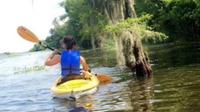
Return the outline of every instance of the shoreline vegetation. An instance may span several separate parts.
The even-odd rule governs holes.
[[[125,65],[129,68],[135,73],[141,75],[151,76],[152,71],[147,52],[143,48],[142,44],[146,43],[151,44],[156,44],[178,42],[190,42],[200,40],[200,1],[196,0],[128,0],[110,0],[109,2],[106,0],[65,0],[59,4],[66,10],[66,14],[56,18],[53,23],[55,27],[50,30],[51,35],[46,38],[43,42],[54,48],[61,49],[60,45],[60,41],[64,36],[69,35],[73,35],[77,41],[80,48],[83,49],[91,49],[100,48],[105,50],[116,48],[116,57],[118,65]],[[39,45],[35,45],[31,51],[38,51],[46,49]],[[63,24],[59,24],[61,20]]]
[[[65,0],[60,3],[60,7],[65,8],[66,14],[56,18],[53,23],[55,27],[50,30],[50,34],[44,42],[50,46],[56,48],[60,48],[59,42],[64,36],[69,34],[75,36],[81,49],[88,49],[101,47],[102,46],[97,44],[103,44],[105,49],[109,49],[115,47],[115,44],[111,35],[108,39],[107,36],[98,37],[99,33],[103,33],[108,32],[115,33],[125,29],[130,29],[130,26],[134,26],[131,28],[140,33],[143,42],[152,44],[161,43],[167,43],[179,41],[187,42],[189,41],[194,42],[192,41],[200,40],[200,20],[197,18],[200,18],[200,2],[197,0],[153,0],[155,1],[147,0],[135,0],[134,4],[137,16],[136,18],[125,20],[121,22],[116,25],[110,25],[104,16],[99,12],[88,5],[87,1],[81,0]],[[30,51],[38,51],[46,49],[39,45],[35,45]],[[93,19],[95,25],[89,25],[87,19]],[[147,29],[151,29],[150,30],[157,33],[148,32],[143,31]],[[101,42],[102,40],[97,38],[104,38],[105,42]],[[65,23],[62,24],[58,23],[61,21]],[[96,40],[92,40],[93,37]],[[95,17],[96,18],[90,18]]]

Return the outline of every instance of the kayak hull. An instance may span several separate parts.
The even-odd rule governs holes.
[[[91,94],[94,94],[97,90],[99,83],[99,82],[96,76],[89,73],[87,74],[91,75],[91,78],[87,80],[83,79],[79,79],[71,80],[59,85],[58,87],[57,84],[61,79],[61,77],[60,77],[56,80],[54,84],[51,88],[52,94],[53,92],[53,97],[60,98],[66,98],[66,99],[74,97],[72,98],[79,98],[79,97]]]

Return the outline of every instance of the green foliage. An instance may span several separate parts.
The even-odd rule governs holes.
[[[136,10],[139,14],[139,16],[143,15],[145,13],[154,15],[153,16],[149,21],[148,25],[149,24],[154,30],[163,32],[169,35],[169,41],[184,40],[192,40],[192,41],[200,39],[200,13],[200,1],[198,0],[146,0],[142,1],[140,0],[136,0],[136,4],[140,4],[136,6]]]
[[[108,25],[105,27],[105,31],[115,33],[120,33],[120,32],[128,30],[136,32],[141,38],[142,39],[147,41],[148,40],[158,41],[162,41],[168,38],[167,37],[165,34],[158,32],[153,31],[152,32],[151,27],[148,26],[147,23],[151,18],[153,16],[149,15],[145,15],[139,18],[130,18],[124,21],[118,23],[114,25]]]
[[[102,45],[103,49],[108,50],[114,50],[116,45],[115,46],[116,43],[113,38],[114,37],[108,37],[105,39],[107,40],[102,43],[103,47]]]
[[[102,31],[101,33],[103,27],[106,23],[106,20],[102,14],[98,12],[93,8],[92,8],[88,2],[89,1],[83,0],[65,0],[65,4],[64,6],[66,10],[67,16],[69,18],[68,23],[68,28],[69,28],[73,29],[71,31],[74,36],[77,37],[77,41],[79,42],[79,45],[85,45],[81,43],[84,43],[91,40],[91,38],[98,38],[98,35],[102,33]],[[86,45],[85,47],[87,47]]]

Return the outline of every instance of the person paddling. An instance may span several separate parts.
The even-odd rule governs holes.
[[[54,50],[52,54],[48,57],[44,65],[51,66],[55,65],[59,63],[61,64],[61,76],[62,76],[61,80],[58,84],[58,85],[61,84],[66,81],[76,79],[89,79],[90,77],[87,72],[89,71],[89,68],[87,63],[86,62],[85,58],[80,55],[80,51],[78,50],[77,49],[77,44],[73,36],[69,35],[63,39],[62,44],[63,49],[61,53],[61,55],[59,55],[59,51],[58,50]],[[80,68],[81,64],[83,69],[81,70]]]

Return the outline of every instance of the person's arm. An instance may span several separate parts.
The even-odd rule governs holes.
[[[57,64],[60,63],[60,58],[61,58],[59,54],[58,56],[58,52],[56,49],[47,59],[45,62],[45,65],[48,66],[52,66]]]
[[[84,72],[85,71],[89,71],[89,67],[84,57],[81,56],[80,59],[80,63],[82,64]]]
[[[91,77],[90,73],[89,75],[90,70],[89,72],[89,67],[84,57],[81,56],[80,59],[80,61],[83,67],[83,72],[82,70],[84,78],[86,79],[90,79]]]

